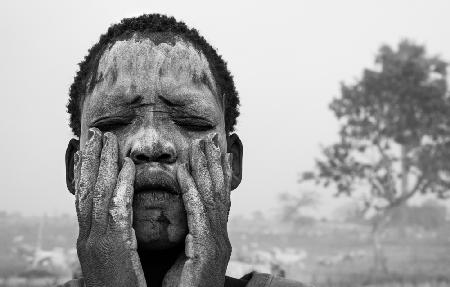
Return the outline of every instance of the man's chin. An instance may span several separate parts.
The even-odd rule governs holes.
[[[143,206],[143,200],[134,201],[133,214],[133,226],[139,248],[147,250],[161,250],[171,248],[183,242],[188,232],[186,214],[181,200],[172,200],[166,204],[157,207],[148,205]]]
[[[174,247],[178,245],[185,240],[185,236],[187,235],[187,228],[183,228],[159,223],[154,224],[150,224],[143,222],[141,223],[137,223],[134,228],[139,249],[148,250],[160,250],[169,249]]]

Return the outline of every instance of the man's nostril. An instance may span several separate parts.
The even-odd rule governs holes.
[[[144,154],[137,154],[139,155],[135,155],[135,157],[134,157],[137,162],[149,162],[150,160],[150,158]]]
[[[158,155],[148,155],[144,153],[133,154],[132,152],[131,157],[135,163],[146,163],[153,162],[170,163],[174,161],[174,157],[170,154],[169,153],[165,153]]]
[[[167,154],[163,154],[159,157],[159,161],[164,162],[168,162],[170,161],[172,157],[171,155],[166,153]]]

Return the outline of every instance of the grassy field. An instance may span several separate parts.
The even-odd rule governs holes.
[[[302,254],[301,259],[295,262],[281,263],[282,267],[286,272],[286,277],[313,284],[318,287],[333,286],[341,287],[364,286],[450,286],[450,228],[446,228],[438,232],[429,232],[420,230],[409,230],[402,232],[390,232],[383,241],[387,261],[388,273],[373,270],[373,256],[368,227],[353,225],[341,225],[334,223],[320,223],[307,229],[299,230],[295,233],[271,232],[262,232],[247,233],[237,230],[230,232],[234,249],[234,258],[244,257],[243,253],[253,253],[257,250],[266,252],[270,254],[284,253],[288,259],[290,254]]]
[[[450,286],[450,224],[439,230],[423,230],[417,229],[391,230],[383,240],[387,259],[388,273],[373,272],[373,259],[368,226],[333,222],[318,222],[308,227],[294,229],[271,222],[249,222],[238,224],[232,221],[230,225],[229,232],[233,248],[232,261],[247,266],[241,273],[257,270],[276,273],[283,269],[287,277],[320,287],[347,287],[360,286],[385,287],[404,286],[439,287]],[[37,236],[40,219],[20,218],[16,216],[4,216],[0,221],[0,286],[54,286],[58,278],[31,278],[27,279],[19,275],[29,268],[26,261],[14,252],[19,244],[34,246]],[[42,239],[42,247],[47,250],[57,247],[67,250],[75,246],[77,226],[74,218],[66,217],[62,218],[47,218]]]

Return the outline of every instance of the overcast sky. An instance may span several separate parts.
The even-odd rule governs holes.
[[[67,142],[71,137],[66,109],[69,87],[81,61],[89,49],[110,26],[125,17],[137,16],[144,13],[161,13],[171,15],[197,29],[222,54],[234,76],[242,105],[237,131],[244,143],[244,162],[243,181],[240,187],[232,193],[232,215],[249,214],[254,210],[271,211],[277,207],[277,195],[281,192],[298,192],[303,189],[297,183],[298,174],[313,167],[315,157],[319,156],[320,147],[336,140],[337,124],[328,107],[329,102],[338,94],[340,81],[351,82],[359,76],[363,68],[372,66],[375,53],[382,43],[396,45],[400,39],[409,38],[427,46],[429,52],[450,59],[450,1],[360,1],[202,1],[33,1],[1,1],[0,8],[0,100],[0,159],[0,210],[19,211],[28,214],[52,214],[64,212],[75,214],[73,196],[67,192],[65,184],[64,157]],[[325,195],[323,213],[330,211],[338,200]]]

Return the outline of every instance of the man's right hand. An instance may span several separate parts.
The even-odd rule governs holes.
[[[137,251],[137,244],[132,223],[132,209],[133,189],[135,173],[135,166],[131,159],[125,158],[120,174],[118,170],[118,143],[115,135],[106,131],[104,135],[97,129],[93,128],[89,130],[89,138],[83,150],[76,153],[75,158],[76,208],[79,225],[79,236],[77,242],[77,250],[86,286],[146,286],[144,275]]]

